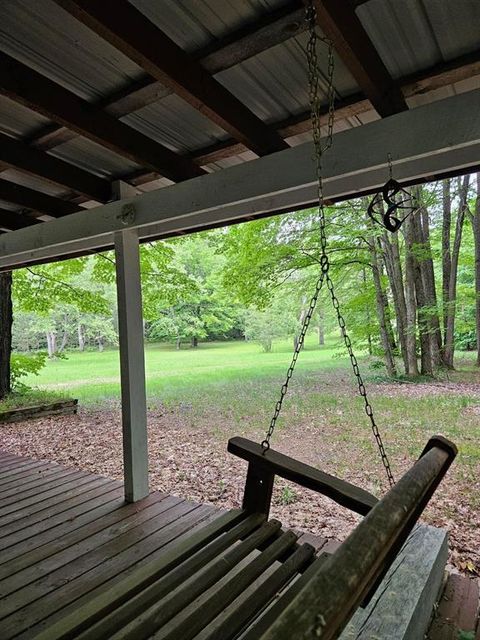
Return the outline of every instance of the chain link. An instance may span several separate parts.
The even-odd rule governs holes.
[[[320,255],[320,263],[321,271],[303,323],[290,365],[265,438],[261,444],[265,453],[270,447],[270,441],[282,408],[283,402],[310,324],[323,284],[326,283],[342,336],[357,382],[359,394],[363,398],[365,412],[370,421],[371,427],[390,486],[393,486],[395,482],[379,429],[375,420],[372,406],[369,401],[363,379],[360,372],[358,362],[353,350],[352,342],[347,332],[345,322],[329,271],[330,265],[327,249],[325,206],[322,163],[324,154],[332,145],[335,105],[335,95],[333,82],[334,64],[333,47],[331,41],[319,37],[316,31],[316,13],[313,1],[309,0],[306,10],[306,20],[308,24],[309,37],[306,49],[307,55],[309,89],[317,184]],[[327,95],[328,99],[327,131],[324,142],[321,135],[321,115],[322,109],[320,93],[320,77],[317,53],[318,39],[328,45]]]

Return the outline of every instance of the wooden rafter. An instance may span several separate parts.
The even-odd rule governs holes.
[[[389,73],[353,8],[349,3],[336,0],[314,0],[317,14],[317,21],[325,36],[331,40],[335,49],[357,82],[361,89],[377,111],[381,117],[385,117],[408,109],[401,90]]]
[[[107,202],[111,196],[111,184],[106,180],[46,153],[34,148],[6,135],[0,133],[0,163],[69,188],[99,202]]]
[[[126,0],[116,0],[114,4],[92,0],[56,0],[57,3],[135,62],[148,73],[181,97],[188,103],[259,155],[264,155],[284,149],[288,146],[278,133],[259,118],[221,84],[197,62],[155,25],[142,13]]]
[[[474,52],[401,78],[398,82],[401,87],[406,98],[417,96],[461,81],[480,74],[480,50]],[[205,165],[240,154],[246,151],[245,146],[233,140],[225,140],[194,152],[191,156],[199,165]],[[336,102],[335,116],[337,121],[346,118],[354,118],[372,109],[371,104],[362,93],[350,95],[346,98]],[[310,112],[308,110],[273,125],[284,138],[301,134],[311,130]],[[136,185],[140,185],[159,177],[152,174],[136,173],[126,179]],[[327,114],[327,106],[322,113]]]
[[[224,71],[250,58],[303,32],[307,27],[304,17],[304,9],[298,0],[293,0],[286,5],[239,29],[192,54],[193,58],[200,63],[209,73],[214,74]],[[117,118],[130,114],[173,93],[170,89],[147,74],[142,78],[130,82],[124,87],[100,99],[96,105]],[[77,132],[54,124],[49,124],[34,132],[26,141],[42,149],[50,149],[77,137]]]
[[[8,180],[0,179],[0,199],[11,203],[55,217],[62,217],[78,211],[82,209],[79,205],[69,201],[61,199],[15,183]]]
[[[158,172],[174,181],[180,181],[200,175],[204,172],[192,161],[174,152],[116,119],[98,108],[4,53],[0,53],[0,91],[6,96],[55,121],[141,165]]]

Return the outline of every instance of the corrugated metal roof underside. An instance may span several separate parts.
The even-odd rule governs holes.
[[[124,87],[145,74],[136,64],[69,15],[51,0],[9,0],[2,3],[2,19],[0,23],[0,49],[87,100],[95,101]],[[454,3],[438,0],[370,0],[357,8],[357,13],[390,72],[396,78],[453,58],[479,47],[480,2],[476,0],[458,0]],[[308,99],[305,57],[306,34],[304,33],[217,74],[216,78],[266,123],[275,123],[307,111]],[[185,50],[195,52],[216,42],[233,31],[287,4],[289,0],[157,0],[129,0]],[[179,153],[189,154],[230,138],[227,133],[177,96],[171,94],[122,118],[125,123]],[[50,153],[104,177],[123,177],[141,170],[139,165],[82,137],[77,137],[52,149]],[[25,139],[49,123],[48,119],[0,96],[0,131]],[[479,86],[480,76],[408,100],[411,107]],[[344,98],[360,90],[341,60],[335,55],[335,91],[338,98]],[[337,120],[336,131],[366,123],[379,117],[373,109],[352,117]],[[5,176],[46,192],[60,195],[62,190],[43,181],[11,173]],[[251,151],[205,165],[208,171],[216,171],[256,157]],[[319,60],[324,78],[323,97],[326,102],[327,51]],[[301,133],[287,139],[292,146],[310,139],[310,133]],[[161,178],[141,187],[148,190],[171,184],[169,180]]]

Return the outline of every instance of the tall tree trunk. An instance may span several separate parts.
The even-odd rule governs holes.
[[[441,352],[442,348],[442,339],[438,309],[433,260],[430,239],[429,217],[427,208],[423,205],[417,215],[417,230],[418,238],[421,248],[419,260],[425,298],[426,312],[428,327],[428,335],[433,368],[437,369],[441,364],[442,356]],[[417,186],[415,194],[418,201],[421,202],[421,188]]]
[[[450,194],[451,183],[451,179],[445,179],[442,184],[442,205],[443,209],[442,228],[442,291],[443,313],[443,347],[445,347],[447,328],[447,322],[449,298],[449,287],[451,267],[451,250],[450,246],[451,224],[451,192]]]
[[[11,368],[12,332],[12,323],[13,319],[11,290],[12,286],[12,276],[11,272],[0,273],[0,399],[6,396],[11,390]]]
[[[405,222],[404,229],[404,233],[406,246],[405,257],[405,290],[406,312],[406,336],[407,358],[408,363],[407,374],[414,377],[419,375],[416,349],[417,345],[416,336],[416,315],[417,309],[416,305],[415,282],[415,269],[413,249],[412,228],[412,221],[410,216]]]
[[[78,341],[78,345],[80,353],[81,352],[83,352],[85,348],[85,342],[84,327],[82,323],[79,323],[77,327]]]
[[[392,377],[396,375],[396,370],[392,344],[392,336],[393,332],[391,328],[388,305],[388,300],[382,285],[381,274],[381,267],[378,255],[376,238],[372,237],[369,241],[369,245],[373,278],[375,291],[376,305],[377,314],[380,330],[381,342],[384,353],[384,360],[388,375]]]
[[[407,353],[407,313],[403,277],[398,238],[398,234],[392,234],[390,238],[388,233],[386,231],[381,238],[381,244],[383,251],[384,260],[392,294],[395,312],[398,338],[400,350],[404,365],[405,373],[409,376],[409,363]]]
[[[325,343],[325,335],[324,330],[325,332],[324,323],[324,314],[322,309],[321,306],[318,310],[318,344],[322,347]]]
[[[475,283],[476,333],[477,359],[476,364],[480,367],[480,171],[476,175],[476,192],[475,209],[473,215],[471,215],[472,226],[474,239],[475,265]]]
[[[307,312],[306,304],[307,302],[307,298],[305,295],[302,299],[302,304],[298,320],[298,327],[301,328],[305,320]],[[293,336],[293,342],[294,350],[298,349],[297,348],[300,337],[300,331]]]
[[[51,331],[47,331],[46,334],[47,343],[48,357],[50,358],[54,357],[55,354],[57,350],[56,347],[56,336],[55,332]]]
[[[370,307],[368,304],[366,309],[367,321],[368,331],[367,335],[368,353],[370,357],[373,353],[373,344],[371,332],[372,321],[371,316]],[[366,271],[365,267],[362,267],[362,279],[365,290],[366,289],[367,279]]]
[[[447,367],[453,368],[454,348],[454,337],[456,302],[456,293],[458,266],[464,219],[468,204],[468,193],[470,176],[466,175],[461,182],[459,178],[459,204],[456,222],[454,241],[452,249],[450,277],[449,281],[448,290],[447,324],[446,328],[445,339],[444,362]]]

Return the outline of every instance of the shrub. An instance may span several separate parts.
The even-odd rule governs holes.
[[[12,354],[11,359],[11,387],[13,391],[20,392],[26,391],[29,387],[20,381],[20,379],[29,375],[38,375],[41,369],[45,366],[48,355],[46,352],[40,352],[33,354]]]

